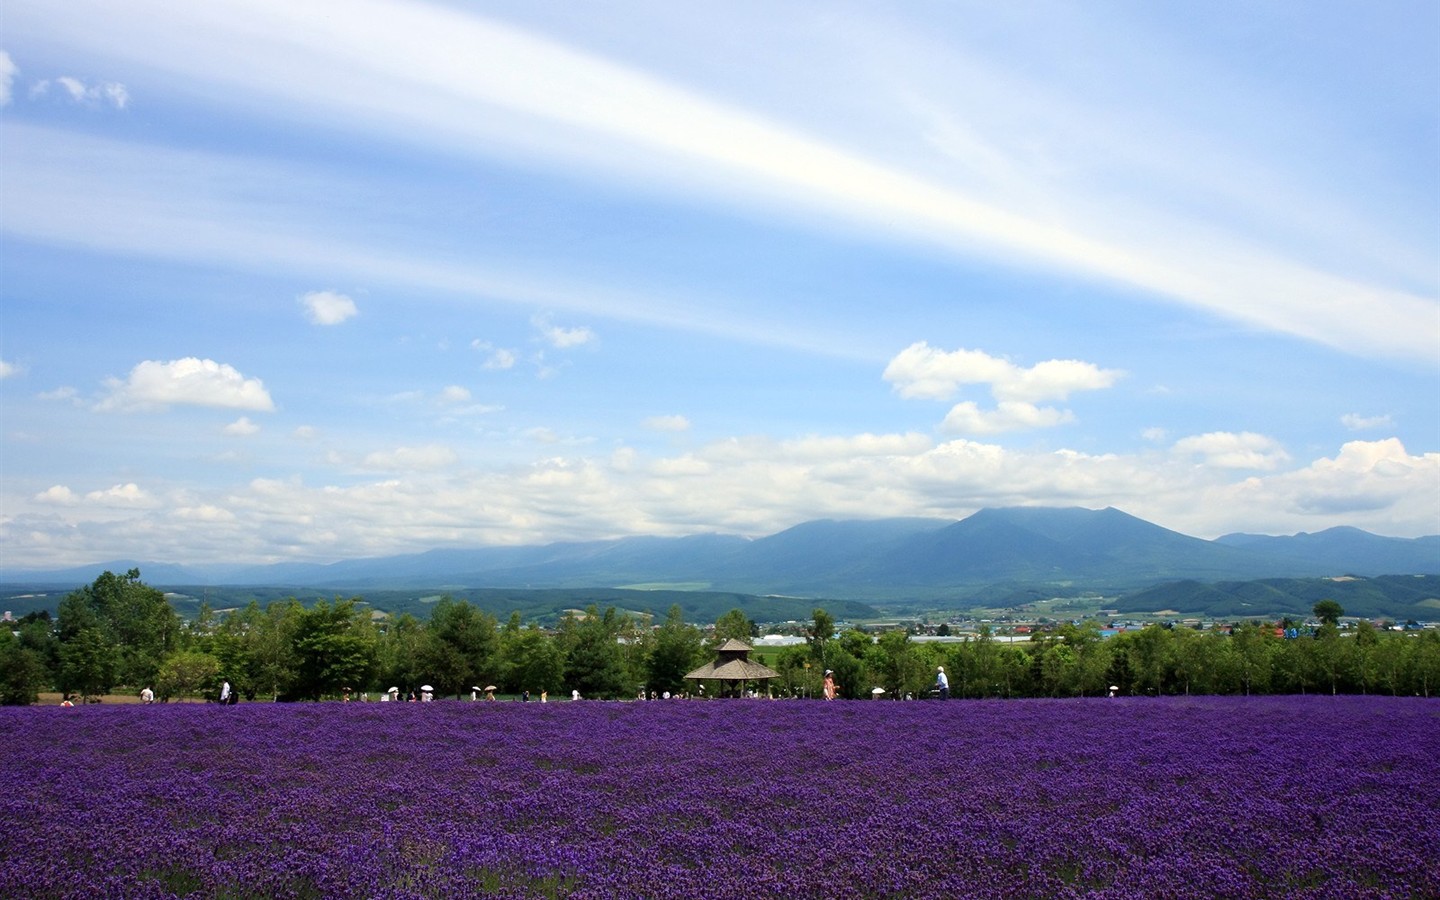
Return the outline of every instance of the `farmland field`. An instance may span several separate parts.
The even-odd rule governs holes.
[[[0,897],[515,897],[619,898],[1440,897],[1440,702],[1405,698],[1291,696],[1037,701],[529,703],[102,706],[0,709]]]

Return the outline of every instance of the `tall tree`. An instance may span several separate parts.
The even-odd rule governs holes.
[[[806,638],[809,645],[813,661],[819,665],[822,670],[829,667],[827,659],[829,648],[835,634],[835,620],[825,609],[816,607],[812,614],[812,623],[807,629]]]
[[[712,646],[717,647],[724,644],[728,639],[735,639],[749,644],[757,632],[756,626],[740,608],[733,608],[721,616],[715,624]]]
[[[60,636],[62,644],[87,627],[99,628],[103,642],[113,647],[113,679],[117,683],[133,686],[142,686],[152,681],[161,660],[177,648],[181,630],[181,621],[162,592],[140,581],[140,570],[132,568],[122,576],[106,570],[91,584],[74,592],[62,602]],[[75,621],[80,606],[85,609],[84,624]]]
[[[343,600],[337,597],[333,604],[322,600],[299,615],[295,635],[295,646],[297,661],[295,692],[301,698],[319,700],[322,696],[338,694],[346,688],[358,689],[368,683],[375,673],[377,660],[377,639],[367,613],[359,608],[357,598]]]
[[[683,676],[700,665],[705,653],[703,634],[697,628],[684,622],[681,607],[676,603],[670,607],[665,621],[655,633],[647,664],[647,687],[654,692],[682,692],[688,688]]]
[[[40,691],[45,685],[47,673],[42,657],[38,652],[23,645],[20,639],[14,636],[9,629],[0,629],[0,705],[28,705],[36,702]]]
[[[565,670],[567,680],[572,688],[579,691],[583,697],[612,699],[631,695],[638,685],[626,685],[624,662],[619,641],[626,619],[613,607],[608,607],[602,615],[596,605],[591,605],[583,618],[568,616],[572,623],[567,639]]]
[[[495,618],[463,600],[456,601],[447,596],[436,603],[431,612],[426,641],[422,642],[422,660],[439,693],[458,695],[474,686],[484,686],[498,677],[500,669],[498,657],[499,639]]]

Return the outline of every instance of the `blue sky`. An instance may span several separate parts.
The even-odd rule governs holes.
[[[1311,532],[1343,523],[1398,537],[1440,533],[1440,9],[1434,3],[681,3],[149,2],[8,2],[0,38],[0,455],[0,564],[30,568],[136,557],[185,563],[341,559],[452,546],[723,532],[759,536],[814,518],[962,517],[990,505],[1114,506],[1190,535]]]

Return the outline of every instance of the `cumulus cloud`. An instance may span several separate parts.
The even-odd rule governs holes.
[[[1119,370],[1108,370],[1080,360],[1048,360],[1027,368],[978,350],[942,351],[922,341],[905,348],[890,361],[882,376],[904,398],[951,400],[965,385],[985,385],[998,404],[995,409],[985,410],[972,401],[964,401],[953,407],[940,426],[950,433],[991,434],[1024,429],[1052,427],[1074,421],[1071,411],[1035,405],[1041,400],[1065,400],[1074,392],[1109,388],[1125,374]]]
[[[252,422],[248,417],[242,416],[234,422],[227,425],[222,429],[222,433],[228,436],[244,437],[253,435],[257,433],[261,430],[260,426]]]
[[[357,315],[358,309],[352,298],[344,294],[329,290],[308,292],[299,298],[309,320],[313,324],[327,326],[337,325]]]
[[[584,326],[571,328],[567,328],[554,325],[548,317],[538,316],[532,319],[532,324],[540,333],[543,340],[551,346],[558,349],[567,349],[591,343],[596,339],[595,333],[589,328]]]
[[[0,380],[18,375],[24,370],[19,365],[0,359]]]
[[[1070,411],[1047,407],[1039,407],[1031,403],[1015,401],[1001,401],[994,410],[982,409],[973,401],[964,401],[954,406],[942,421],[941,428],[948,433],[986,435],[1021,430],[1052,427],[1074,421],[1074,416]]]
[[[105,382],[110,395],[100,401],[98,408],[104,410],[120,410],[167,407],[173,405],[184,405],[272,412],[275,404],[259,378],[247,378],[231,366],[208,359],[188,358],[165,362],[147,360],[136,365],[125,380],[110,378]]]
[[[1368,417],[1353,413],[1349,413],[1342,416],[1340,420],[1344,427],[1352,431],[1360,431],[1391,427],[1393,423],[1391,416],[1387,415],[1372,416]]]
[[[66,506],[75,504],[78,500],[77,496],[68,486],[60,485],[55,485],[34,496],[35,501],[40,503]]]
[[[1183,456],[1200,457],[1204,464],[1218,468],[1272,470],[1289,461],[1291,457],[1278,442],[1266,436],[1254,433],[1211,432],[1204,434],[1182,438],[1173,445],[1173,451]]]
[[[721,439],[677,454],[650,456],[629,447],[593,455],[557,455],[553,445],[532,465],[481,469],[449,464],[454,455],[444,447],[402,448],[372,455],[385,474],[361,483],[307,485],[298,478],[268,479],[160,503],[135,502],[138,488],[112,487],[108,503],[82,503],[60,484],[29,499],[37,512],[0,519],[0,539],[16,553],[39,559],[49,553],[48,543],[95,542],[67,556],[154,555],[214,560],[297,558],[324,560],[417,551],[437,547],[601,539],[631,534],[678,535],[717,531],[761,536],[810,519],[914,516],[959,519],[981,508],[1026,505],[1114,507],[1187,534],[1210,538],[1233,530],[1284,534],[1350,524],[1383,534],[1410,536],[1440,532],[1440,452],[1412,456],[1398,440],[1348,442],[1335,454],[1286,471],[1243,471],[1195,463],[1191,455],[1169,452],[1090,454],[1073,450],[1024,451],[970,439],[942,441],[913,434],[817,435],[783,441],[760,437]],[[1188,445],[1221,451],[1226,441],[1201,435]],[[215,527],[195,530],[196,520]]]
[[[452,465],[459,459],[454,450],[444,445],[433,444],[415,447],[403,446],[388,450],[372,452],[364,458],[363,466],[368,469],[392,471],[409,471],[443,469]]]
[[[174,513],[176,517],[184,521],[205,523],[210,524],[235,522],[239,519],[235,514],[223,508],[208,504],[198,506],[177,508]]]
[[[14,79],[19,70],[8,53],[0,50],[0,107],[9,105],[12,101]]]
[[[644,428],[655,431],[668,432],[681,432],[689,430],[691,426],[690,420],[682,415],[657,415],[645,419],[642,424]]]
[[[86,501],[103,505],[119,505],[126,506],[138,504],[149,504],[152,500],[149,494],[133,483],[118,484],[106,489],[89,492],[85,496]]]
[[[887,366],[882,376],[904,397],[943,400],[952,398],[962,386],[970,384],[987,384],[996,400],[1033,402],[1045,400],[1066,400],[1072,392],[1109,388],[1124,374],[1118,370],[1105,370],[1091,363],[1075,360],[1048,360],[1026,369],[978,350],[943,351],[932,347],[922,340],[902,350]]]

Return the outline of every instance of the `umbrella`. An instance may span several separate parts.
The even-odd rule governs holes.
[[[477,686],[472,685],[471,690],[474,691],[490,690],[494,688],[481,688]]]
[[[499,689],[495,685],[490,685],[482,689],[486,692],[493,692]]]
[[[886,693],[885,689],[877,686],[871,690],[872,695],[880,695]]]
[[[393,686],[387,690],[387,693],[398,693],[400,689]]]
[[[434,690],[431,685],[426,684],[421,686],[419,690],[428,692]]]

